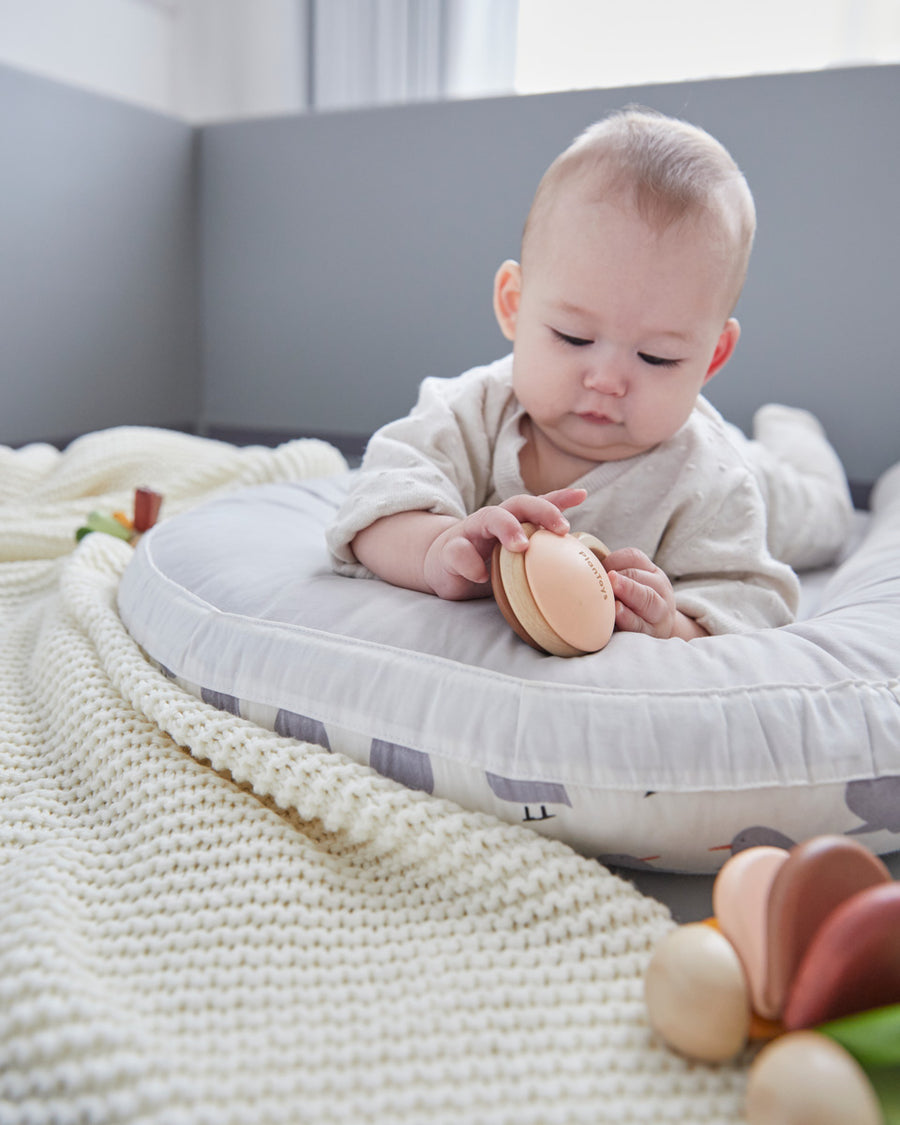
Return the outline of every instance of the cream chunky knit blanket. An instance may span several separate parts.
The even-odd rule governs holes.
[[[96,533],[74,550],[73,533],[90,509],[130,508],[134,486],[145,483],[166,494],[165,516],[219,492],[265,481],[335,473],[344,462],[324,443],[297,440],[276,450],[246,449],[157,430],[121,429],[86,436],[61,453],[45,445],[0,455],[0,1123],[158,1123],[162,1125],[297,1123],[511,1123],[740,1122],[744,1067],[708,1068],[682,1062],[654,1040],[643,1015],[642,974],[656,940],[672,924],[667,911],[600,867],[552,841],[411,791],[318,747],[293,742],[203,705],[149,666],[114,610],[117,581],[131,554],[128,545]]]

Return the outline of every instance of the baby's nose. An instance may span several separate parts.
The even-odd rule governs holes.
[[[624,362],[615,356],[608,355],[598,358],[586,368],[584,376],[584,384],[587,388],[607,395],[620,396],[624,394],[627,387],[627,373]]]

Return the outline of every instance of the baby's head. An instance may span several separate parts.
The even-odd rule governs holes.
[[[753,201],[742,175],[723,147],[700,129],[650,112],[627,110],[593,126],[553,163],[541,181],[525,228],[521,262],[504,262],[495,278],[494,307],[502,331],[513,343],[513,388],[531,427],[526,445],[555,467],[539,480],[575,479],[593,463],[635,456],[669,439],[687,420],[704,385],[728,362],[741,332],[732,312],[743,283],[755,227]]]
[[[710,240],[710,249],[727,264],[723,294],[730,315],[743,287],[756,227],[755,209],[751,192],[738,166],[721,143],[694,125],[649,110],[629,108],[615,113],[586,129],[550,166],[540,182],[525,225],[521,256],[526,269],[530,248],[537,244],[556,207],[575,197],[590,203],[610,202],[633,211],[653,229],[662,232],[674,224],[689,222]]]

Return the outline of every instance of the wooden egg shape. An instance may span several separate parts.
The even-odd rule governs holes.
[[[820,1025],[816,1030],[835,1040],[855,1057],[866,1070],[880,1068],[900,1068],[900,1003],[857,1013]]]
[[[701,922],[687,924],[669,932],[656,947],[645,976],[645,1000],[650,1024],[671,1048],[688,1057],[709,1062],[727,1061],[737,1055],[747,1042],[750,1024],[749,1001],[744,973],[738,957],[728,940],[713,927]]]
[[[835,909],[819,927],[799,966],[784,1007],[784,1023],[790,1029],[808,1028],[846,1015],[900,1002],[900,883],[892,882],[871,887],[852,896]]]
[[[751,1067],[748,1077],[745,1108],[748,1125],[885,1125],[879,1101],[865,1073],[856,1060],[834,1041],[813,1031],[801,1031],[781,1037],[764,1047]]]
[[[859,842],[842,836],[829,835],[813,838],[794,847],[773,881],[769,897],[767,930],[768,968],[765,990],[765,1007],[773,1017],[782,1011],[789,988],[804,954],[818,928],[835,908],[854,894],[869,887],[892,881],[886,865]]]
[[[788,860],[789,852],[785,849],[769,846],[758,846],[736,853],[720,869],[713,886],[713,909],[722,932],[737,951],[746,974],[753,1009],[768,1020],[779,1014],[769,1009],[765,1001],[765,988],[768,972],[767,916],[770,890],[777,875]]]
[[[501,612],[518,636],[534,647],[554,655],[569,657],[599,651],[609,640],[615,625],[615,599],[602,560],[609,552],[601,541],[585,534],[561,536],[530,524],[522,524],[530,543],[526,552],[511,552],[497,544],[492,555],[491,578],[494,595]]]

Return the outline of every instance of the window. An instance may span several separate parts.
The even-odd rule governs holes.
[[[516,92],[531,93],[580,88],[611,87],[763,73],[815,70],[835,66],[900,62],[900,2],[892,0],[728,0],[519,0],[517,41]]]

